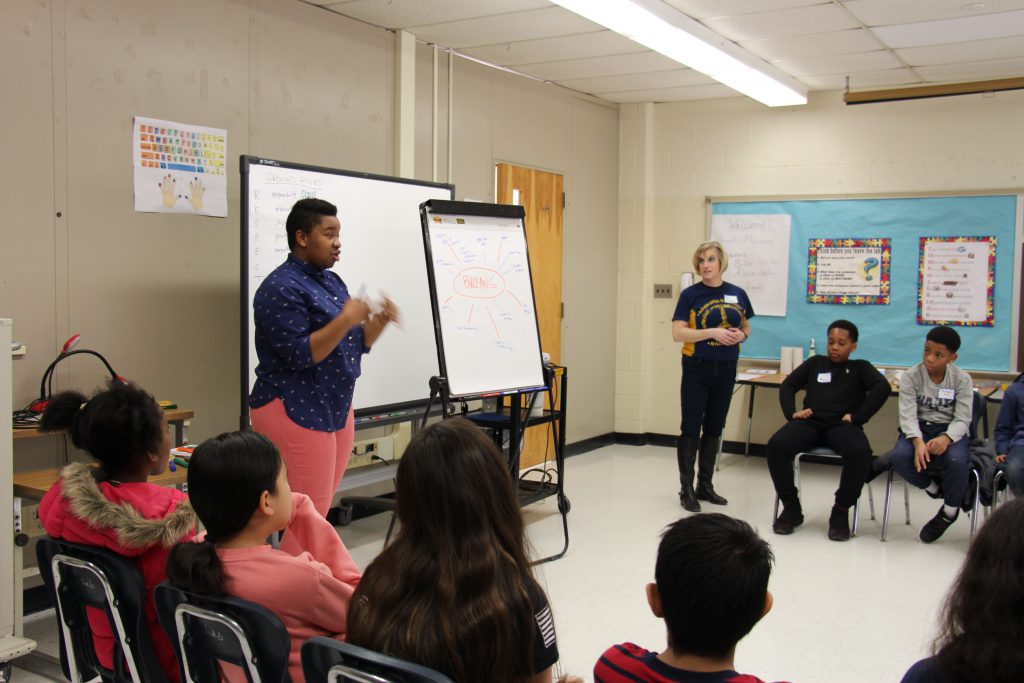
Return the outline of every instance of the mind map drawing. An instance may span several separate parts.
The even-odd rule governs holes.
[[[489,344],[504,351],[514,351],[524,328],[536,337],[534,325],[525,323],[534,316],[533,302],[525,244],[510,233],[497,230],[482,230],[470,232],[464,229],[434,230],[433,238],[437,246],[434,256],[438,302],[445,319],[452,323],[451,330],[461,337],[471,337],[479,344]]]

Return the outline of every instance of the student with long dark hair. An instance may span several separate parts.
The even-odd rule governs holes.
[[[41,417],[41,431],[66,431],[75,446],[89,453],[99,464],[99,468],[85,463],[72,463],[61,469],[60,480],[45,494],[38,508],[40,523],[51,537],[105,548],[134,560],[143,577],[147,592],[164,579],[168,553],[175,543],[193,538],[197,519],[182,491],[146,482],[149,476],[163,472],[169,460],[170,445],[165,415],[154,398],[140,387],[115,380],[90,398],[76,391],[63,392],[52,397]],[[144,604],[155,651],[169,680],[179,681],[179,672],[172,646],[157,620],[151,599]],[[98,660],[105,668],[113,668],[113,636],[106,614],[90,609],[88,615]]]
[[[521,514],[507,467],[495,445],[473,424],[463,419],[450,419],[429,426],[414,436],[400,462],[396,485],[396,513],[401,528],[395,538],[368,567],[350,606],[348,638],[350,642],[427,666],[446,674],[458,683],[551,681],[551,668],[558,658],[554,628],[547,598],[530,570]]]
[[[197,514],[207,531],[204,542],[178,544],[170,554],[167,574],[173,585],[198,594],[229,594],[264,605],[281,619],[291,636],[289,671],[293,683],[304,681],[299,651],[304,640],[321,635],[344,638],[349,600],[361,575],[334,528],[318,513],[308,496],[290,491],[286,469],[273,442],[256,432],[231,432],[209,439],[194,450],[188,473],[189,495]],[[300,549],[295,555],[273,548],[265,541],[272,533],[283,530],[292,538],[292,546]]]
[[[969,548],[962,568],[949,593],[943,611],[939,635],[933,646],[934,656],[915,663],[902,679],[902,683],[1018,683],[1024,671],[1024,540],[1024,499],[1015,499],[998,507],[983,525]]]

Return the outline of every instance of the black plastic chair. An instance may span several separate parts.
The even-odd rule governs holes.
[[[156,587],[155,596],[158,619],[174,645],[183,683],[216,683],[221,680],[220,663],[227,663],[240,667],[252,683],[289,683],[288,664],[291,637],[278,617],[268,609],[253,602],[230,596],[195,595],[165,582]]]
[[[167,679],[154,650],[144,607],[147,597],[143,578],[132,561],[105,549],[51,538],[40,538],[36,550],[40,573],[55,605],[60,633],[60,662],[65,677],[74,683],[100,678],[104,682],[165,683]],[[105,614],[113,635],[113,669],[104,668],[97,657],[86,608],[93,608]]]
[[[969,427],[969,440],[973,442],[978,439],[988,441],[987,398],[975,390],[973,393],[972,416]],[[978,517],[978,509],[981,505],[981,472],[972,463],[969,474],[969,482],[974,488],[974,498],[972,507],[968,513],[970,517],[970,539],[974,536],[977,527]],[[895,470],[890,466],[888,471],[881,534],[881,542],[886,541]],[[903,481],[906,525],[910,525],[909,488],[908,482]],[[983,422],[984,427],[980,433],[978,428]]]
[[[452,683],[450,678],[434,670],[334,639],[320,636],[311,639],[302,644],[301,655],[304,676],[307,683]]]

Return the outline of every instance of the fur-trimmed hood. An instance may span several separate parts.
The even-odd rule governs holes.
[[[72,463],[61,469],[61,480],[44,498],[39,507],[40,520],[49,534],[56,537],[80,536],[82,541],[110,547],[123,554],[134,555],[154,546],[169,547],[194,535],[198,520],[185,495],[174,489],[146,483],[112,484],[97,484],[92,466],[82,463]],[[91,534],[98,537],[90,540]]]

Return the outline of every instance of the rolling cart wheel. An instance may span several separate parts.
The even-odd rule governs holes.
[[[338,526],[345,527],[352,523],[353,515],[353,506],[350,504],[343,504],[336,507],[330,508],[327,515],[327,520],[334,526]]]
[[[568,498],[561,495],[558,500],[558,509],[561,514],[567,514],[571,508],[571,504]]]

